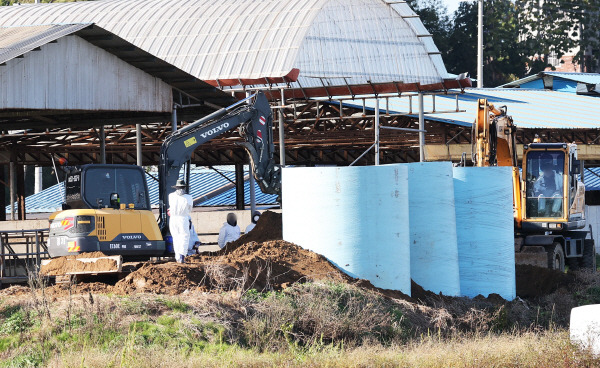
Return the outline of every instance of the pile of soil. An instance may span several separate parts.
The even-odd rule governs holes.
[[[303,282],[311,280],[329,280],[341,282],[353,282],[351,278],[339,270],[322,256],[282,240],[274,240],[261,243],[253,242],[240,245],[226,254],[214,255],[197,255],[187,258],[187,264],[168,263],[162,264],[146,264],[117,283],[114,292],[128,294],[136,292],[144,292],[176,295],[188,290],[229,290],[239,288],[263,290],[279,290],[287,287],[296,282]]]
[[[261,243],[272,240],[283,240],[282,231],[282,215],[271,211],[265,211],[260,217],[254,229],[248,233],[241,236],[238,240],[229,243],[222,249],[216,253],[219,255],[227,254],[232,252],[245,244],[252,242]]]
[[[118,266],[115,260],[106,258],[100,259],[95,262],[83,262],[78,259],[85,258],[93,258],[106,257],[106,255],[101,252],[93,252],[89,253],[83,253],[78,255],[58,257],[53,259],[47,264],[41,266],[39,273],[50,276],[64,275],[70,272],[98,272],[116,270]]]
[[[131,294],[141,292],[149,293],[174,295],[182,293],[187,290],[194,289],[205,284],[205,274],[204,269],[201,265],[170,263],[155,264],[147,263],[121,280],[117,282],[114,288],[114,292],[121,294]]]
[[[539,298],[552,293],[562,288],[568,289],[570,285],[575,284],[575,278],[572,274],[544,268],[528,265],[516,265],[516,283],[517,295],[523,298],[532,299]]]

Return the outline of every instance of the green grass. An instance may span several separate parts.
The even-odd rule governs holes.
[[[250,291],[244,294],[197,295],[175,298],[164,296],[133,295],[128,297],[105,295],[96,296],[93,303],[81,296],[49,302],[50,313],[41,313],[39,307],[29,300],[5,299],[0,301],[0,367],[226,367],[231,366],[264,367],[286,366],[293,367],[363,367],[371,366],[434,367],[477,367],[484,366],[563,367],[600,366],[600,361],[570,344],[566,329],[539,326],[521,329],[514,328],[513,311],[502,309],[479,309],[476,324],[470,325],[464,310],[454,313],[451,305],[436,309],[425,307],[418,309],[401,302],[390,300],[349,285],[308,283],[277,292]],[[600,289],[590,289],[579,297],[586,301],[594,301],[600,294]],[[539,316],[550,311],[540,309]]]

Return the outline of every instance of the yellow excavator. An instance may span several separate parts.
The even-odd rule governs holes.
[[[523,146],[522,169],[518,164],[516,137],[516,127],[511,116],[507,115],[507,106],[497,108],[486,99],[479,99],[477,105],[477,114],[472,130],[472,160],[474,165],[479,167],[494,166],[511,166],[513,171],[513,194],[515,233],[515,256],[517,264],[528,264],[563,271],[566,263],[570,269],[586,268],[596,270],[596,254],[594,242],[585,218],[585,187],[580,178],[583,171],[583,162],[577,159],[577,145],[573,143],[542,143],[537,137],[535,142]]]
[[[141,259],[172,254],[172,244],[169,234],[167,210],[168,206],[168,195],[180,175],[181,168],[189,163],[192,154],[197,147],[226,132],[238,129],[245,142],[239,143],[250,154],[250,163],[257,183],[264,193],[281,194],[280,170],[274,159],[274,151],[271,108],[267,99],[263,93],[259,92],[241,101],[213,113],[178,130],[165,139],[161,148],[158,178],[159,186],[159,214],[157,222],[150,206],[150,198],[143,168],[134,165],[92,164],[70,168],[65,179],[65,202],[62,210],[50,215],[48,250],[50,256],[54,257],[99,251],[110,256],[121,256],[130,259]]]

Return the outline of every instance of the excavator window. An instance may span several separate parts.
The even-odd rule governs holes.
[[[563,218],[564,212],[563,204],[564,194],[563,186],[564,182],[564,165],[565,155],[563,151],[532,151],[527,154],[526,171],[526,218]]]
[[[117,168],[100,167],[87,169],[85,176],[83,195],[87,203],[96,208],[105,204],[111,203],[112,197],[116,194],[120,200],[120,203],[129,204],[133,203],[135,209],[149,209],[147,194],[143,174],[138,170],[126,168]]]

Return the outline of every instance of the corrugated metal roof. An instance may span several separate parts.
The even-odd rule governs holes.
[[[476,116],[476,104],[478,98],[486,98],[496,106],[507,106],[509,115],[513,117],[515,123],[518,128],[546,128],[563,129],[580,128],[584,129],[600,128],[600,116],[598,112],[598,98],[548,90],[536,90],[489,88],[478,89],[469,89],[463,94],[459,95],[459,109],[466,112],[426,114],[426,119],[444,122],[457,125],[471,126]],[[452,95],[438,95],[435,99],[435,105],[436,111],[443,111],[456,110],[456,97]],[[389,110],[396,113],[406,113],[411,111],[408,97],[399,98],[393,97],[389,99]],[[431,96],[424,96],[424,111],[433,111],[433,101]],[[415,117],[418,116],[417,98],[412,98],[412,113],[408,115]],[[380,109],[385,113],[386,101],[380,101]],[[350,102],[346,104],[362,108],[361,101],[354,104]],[[367,100],[367,106],[374,108],[374,100]]]
[[[26,197],[26,213],[48,213],[60,210],[64,194],[64,184],[61,182],[36,194]],[[193,170],[190,176],[190,193],[193,198],[198,198],[231,183],[221,175],[211,170]],[[231,188],[223,193],[208,200],[200,202],[195,206],[234,206],[236,202],[235,188]],[[149,190],[150,202],[153,207],[158,207],[158,182],[148,175],[146,177]],[[258,185],[255,185],[255,191],[257,204],[276,204],[277,195],[263,194]],[[245,183],[245,196],[246,204],[250,204],[250,185],[248,179]],[[231,180],[235,180],[235,173],[227,170],[219,170],[222,174]],[[6,212],[10,214],[10,206],[6,206]]]
[[[600,84],[600,73],[582,73],[560,72],[545,71],[505,84],[499,87],[507,88],[511,88],[518,87],[525,84],[528,84],[534,81],[542,79],[547,76],[549,77],[558,78],[579,83],[590,84]]]
[[[428,32],[405,3],[379,0],[192,0],[153,0],[143,1],[121,0],[103,0],[79,2],[0,7],[0,26],[57,24],[91,22],[112,32],[137,46],[203,80],[274,77],[286,75],[294,68],[300,68],[301,84],[306,87],[314,85],[397,81],[426,84],[439,82],[446,77],[446,71]],[[336,78],[324,82],[321,78]]]
[[[38,48],[48,43],[56,40],[62,37],[73,33],[89,26],[91,24],[67,24],[65,25],[52,25],[21,27],[10,27],[0,28],[0,64]]]
[[[590,168],[586,167],[584,174],[584,183],[587,191],[596,191],[600,190],[600,167],[592,167]]]

